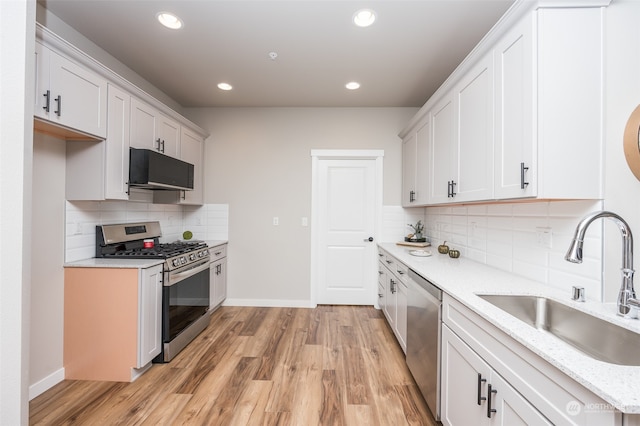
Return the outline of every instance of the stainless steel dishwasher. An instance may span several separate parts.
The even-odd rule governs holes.
[[[407,319],[407,343],[406,362],[428,406],[436,420],[440,420],[440,355],[442,291],[433,284],[409,268]]]

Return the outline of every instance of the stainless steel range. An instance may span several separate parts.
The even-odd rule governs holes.
[[[162,351],[153,362],[167,362],[171,360],[209,324],[209,315],[205,315],[209,308],[209,269],[210,255],[206,243],[197,241],[179,241],[171,243],[160,243],[159,239],[162,235],[159,222],[143,222],[137,223],[102,225],[96,227],[96,257],[111,258],[164,259],[163,269]]]

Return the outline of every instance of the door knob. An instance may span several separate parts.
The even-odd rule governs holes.
[[[369,239],[364,239],[365,242],[373,242],[374,240],[374,238],[372,237],[367,238]]]

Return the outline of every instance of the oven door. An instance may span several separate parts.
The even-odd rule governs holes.
[[[176,355],[208,325],[209,318],[206,314],[209,308],[210,299],[209,270],[209,260],[208,258],[182,269],[166,272],[163,290],[162,334],[164,345],[164,354],[161,354],[164,362],[168,361]]]

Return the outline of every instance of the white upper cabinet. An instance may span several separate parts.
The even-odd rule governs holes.
[[[430,169],[429,160],[430,122],[427,118],[418,128],[417,131],[410,133],[403,141],[402,156],[403,154],[403,180],[402,203],[403,207],[409,207],[419,205],[423,205],[427,202],[428,194],[428,186],[429,178],[428,173]]]
[[[429,204],[445,203],[451,201],[452,193],[455,193],[454,177],[456,173],[456,136],[457,138],[455,108],[453,94],[449,93],[433,106],[431,124],[432,129],[431,146],[429,153],[430,174],[431,180],[429,188],[428,199]]]
[[[497,44],[494,50],[495,73],[495,195],[498,199],[536,196],[537,191],[537,181],[536,176],[537,168],[535,136],[533,129],[534,112],[533,47],[534,15],[532,14],[506,34]]]
[[[108,83],[108,123],[106,140],[95,141],[69,140],[66,145],[66,200],[104,200],[109,199],[128,200],[129,144],[130,95],[116,86]]]
[[[117,199],[128,200],[129,155],[130,139],[129,140],[130,108],[131,98],[129,94],[115,86],[109,84],[108,91],[108,111],[109,115],[107,136],[105,148],[105,199]]]
[[[488,54],[477,65],[470,70],[455,88],[456,117],[457,121],[454,173],[451,178],[452,182],[451,198],[455,201],[468,201],[485,200],[493,198],[493,110],[493,70],[492,55]]]
[[[202,137],[196,133],[188,129],[183,127],[181,135],[181,152],[180,159],[194,165],[194,189],[191,191],[184,191],[184,195],[180,202],[183,204],[187,204],[202,205],[204,193],[203,183],[204,147],[204,141]]]
[[[36,72],[34,116],[59,126],[102,138],[106,137],[107,115],[107,80],[77,64],[52,51],[39,43],[35,43],[35,49]]]
[[[411,133],[403,140],[402,147],[402,205],[405,207],[410,207],[415,203],[416,199],[417,190],[416,186],[417,138],[415,133]]]
[[[132,98],[131,103],[131,146],[137,148],[154,150],[175,158],[180,158],[180,139],[181,127],[179,123],[161,114],[158,110],[136,98]]]
[[[606,55],[604,48],[604,20],[605,8],[593,8],[542,9],[538,10],[537,101],[537,126],[534,130],[537,135],[538,152],[537,179],[537,197],[542,198],[561,198],[594,199],[602,198],[602,184],[604,149],[603,139],[604,93],[603,59]]]
[[[602,199],[604,87],[603,80],[604,37],[603,16],[607,2],[599,3],[577,1],[569,7],[560,1],[556,6],[553,1],[516,3],[438,90],[400,134],[404,146],[409,146],[419,124],[430,116],[431,134],[428,178],[417,178],[412,186],[428,185],[428,199],[409,204],[405,202],[408,187],[403,186],[403,205],[426,205],[448,203],[531,198],[546,199]],[[406,175],[417,175],[413,164],[403,152],[403,167],[407,167]]]

